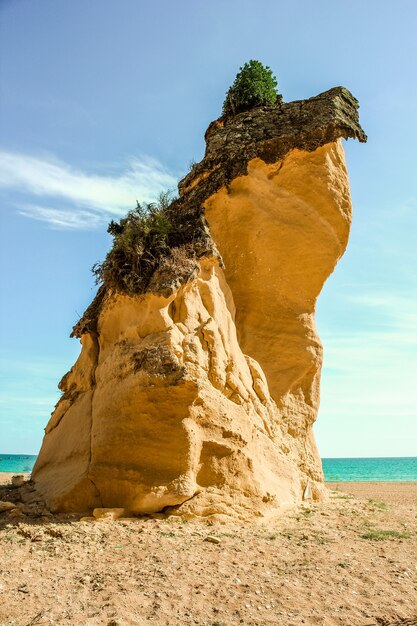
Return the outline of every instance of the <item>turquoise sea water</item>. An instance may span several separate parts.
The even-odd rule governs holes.
[[[417,481],[417,457],[389,457],[385,458],[322,458],[323,469],[326,481],[331,482],[343,481],[350,482],[369,482],[376,481],[380,482],[387,481],[393,482],[410,481]]]
[[[0,472],[9,472],[16,473],[27,472],[31,472],[37,457],[37,455],[21,455],[1,454],[0,452]]]
[[[326,481],[332,482],[343,481],[356,482],[373,481],[417,481],[417,457],[406,457],[394,458],[326,458],[322,459],[324,473]],[[36,455],[18,455],[0,454],[0,472],[18,473],[31,471],[36,459]]]

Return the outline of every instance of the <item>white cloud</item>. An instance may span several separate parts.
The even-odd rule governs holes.
[[[17,194],[25,194],[26,200],[19,205],[19,212],[28,217],[47,222],[55,228],[74,229],[94,228],[107,220],[112,215],[120,216],[135,206],[136,201],[153,201],[161,191],[175,187],[176,179],[157,161],[148,157],[131,159],[123,172],[111,175],[102,175],[84,172],[50,156],[42,158],[20,153],[0,151],[0,189],[9,190]],[[63,208],[50,207],[46,205],[50,199],[63,202]],[[42,202],[27,202],[28,195],[37,199],[42,198]]]
[[[47,222],[52,228],[69,230],[92,229],[108,222],[109,217],[104,213],[96,212],[92,210],[57,209],[28,204],[17,210],[20,214],[37,220]]]

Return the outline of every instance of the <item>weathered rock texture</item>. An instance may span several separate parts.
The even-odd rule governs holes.
[[[322,346],[315,330],[314,313],[317,296],[347,245],[351,215],[349,188],[341,137],[367,140],[358,123],[357,102],[345,88],[336,88],[309,100],[260,108],[212,123],[206,134],[206,156],[179,185],[180,197],[171,207],[172,216],[183,229],[183,243],[193,244],[186,271],[172,264],[156,268],[144,292],[132,297],[102,287],[96,300],[73,330],[83,344],[79,360],[60,383],[63,395],[51,417],[33,474],[34,484],[52,510],[81,511],[98,507],[122,507],[135,513],[151,513],[173,506],[183,514],[260,513],[271,506],[284,507],[300,500],[308,482],[316,499],[324,491],[321,465],[311,430],[318,411]]]

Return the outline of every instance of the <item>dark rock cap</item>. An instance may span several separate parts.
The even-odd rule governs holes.
[[[313,151],[321,146],[335,141],[339,138],[355,138],[362,142],[367,142],[367,137],[360,125],[358,112],[359,103],[345,87],[335,87],[312,98],[286,103],[280,101],[273,106],[260,106],[234,116],[222,117],[210,124],[205,134],[206,150],[204,158],[179,184],[179,189],[182,196],[194,191],[195,187],[194,181],[200,177],[204,171],[211,173],[201,184],[202,188],[210,187],[208,195],[205,189],[206,198],[238,176],[246,174],[248,161],[257,157],[269,164],[281,159],[291,150],[295,148],[308,151]]]

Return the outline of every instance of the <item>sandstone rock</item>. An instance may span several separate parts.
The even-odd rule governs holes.
[[[21,508],[17,508],[19,507],[12,509],[8,512],[8,517],[11,518],[21,518],[25,517],[25,515]]]
[[[5,501],[0,501],[0,513],[8,511],[16,508],[16,504],[11,502]]]
[[[312,498],[312,493],[311,488],[310,481],[308,480],[305,488],[303,494],[303,500],[308,500]]]
[[[206,201],[206,215],[211,232],[225,263],[225,276],[233,295],[236,310],[235,321],[240,345],[244,353],[256,359],[264,374],[281,419],[281,425],[288,433],[287,444],[295,449],[298,464],[315,480],[321,480],[321,464],[311,431],[318,410],[322,346],[315,327],[314,314],[317,296],[346,248],[351,218],[349,184],[341,139],[310,152],[293,150],[281,161],[269,166],[257,158],[248,164],[248,174],[235,179],[227,189],[223,188]]]
[[[25,515],[28,515],[34,517],[42,516],[43,514],[47,512],[42,504],[36,503],[32,503],[30,504],[24,504],[23,506],[19,506],[19,507]]]
[[[133,296],[113,291],[104,285],[73,331],[81,339],[82,351],[75,365],[59,384],[63,394],[47,426],[44,442],[32,474],[37,496],[43,496],[51,509],[58,511],[107,510],[122,507],[136,514],[153,514],[164,509],[186,516],[261,515],[271,507],[284,508],[301,501],[308,485],[314,500],[324,492],[321,465],[311,429],[318,411],[322,347],[314,326],[315,301],[347,244],[351,215],[349,185],[341,137],[367,140],[358,122],[356,101],[345,88],[337,88],[310,100],[255,109],[211,124],[206,134],[206,156],[179,185],[181,197],[170,206],[172,219],[191,255],[176,272],[161,259],[143,292]]]
[[[16,487],[19,487],[23,485],[25,481],[25,477],[22,475],[13,475],[11,481],[12,485]]]
[[[217,544],[217,545],[221,543],[221,539],[219,537],[212,535],[208,535],[205,539],[206,542]]]
[[[95,508],[93,511],[93,515],[94,519],[99,520],[115,520],[125,516],[127,513],[124,508]]]
[[[301,488],[296,469],[290,467],[286,456],[275,443],[282,437],[274,424],[274,406],[266,388],[261,398],[254,389],[254,376],[262,380],[262,374],[249,364],[239,347],[231,311],[231,295],[216,258],[201,259],[198,277],[167,298],[148,294],[138,299],[116,294],[103,307],[99,320],[100,346],[94,366],[94,397],[87,414],[85,405],[93,396],[92,388],[81,392],[70,408],[53,427],[48,426],[44,447],[33,473],[37,487],[46,497],[51,507],[63,510],[96,508],[102,503],[110,507],[120,504],[135,513],[154,513],[168,506],[179,505],[212,485],[226,485],[249,499],[255,492],[263,495],[265,490],[276,493],[281,505],[290,504]],[[91,431],[92,450],[87,472],[87,458],[79,455],[79,466],[74,463],[74,438],[65,439],[62,434],[82,433],[84,422],[93,411]],[[92,378],[90,370],[76,367],[73,374],[82,377],[80,386]],[[60,461],[60,465],[51,484],[50,468]],[[206,503],[199,508],[207,512],[209,508]],[[81,363],[87,361],[82,352]]]

